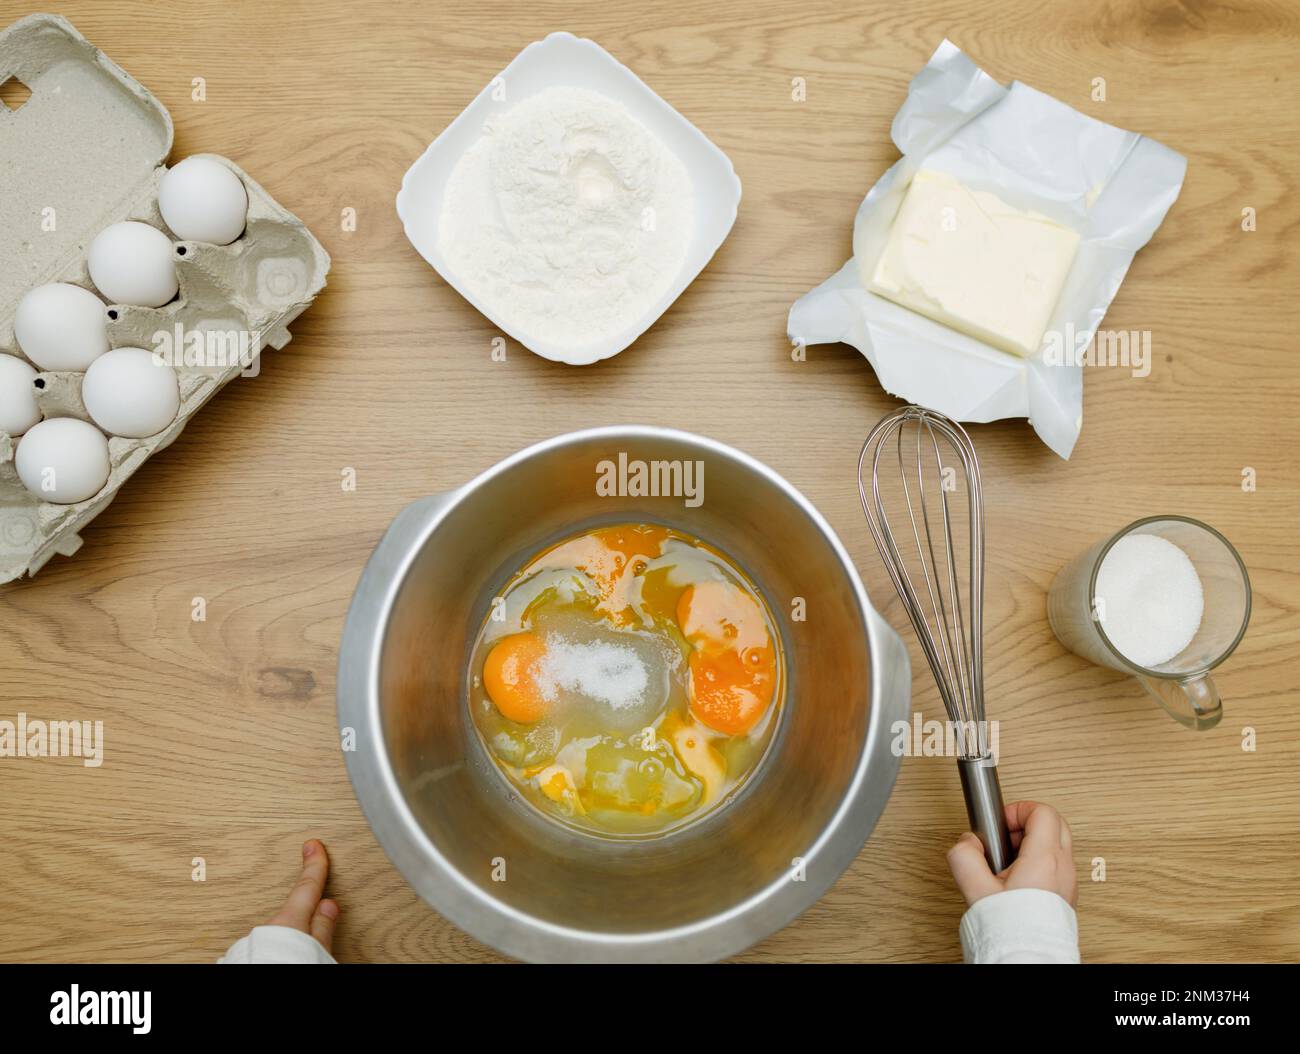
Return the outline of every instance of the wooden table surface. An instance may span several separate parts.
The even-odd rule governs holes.
[[[319,835],[333,854],[332,892],[343,906],[336,953],[347,961],[488,960],[498,956],[425,907],[384,857],[354,800],[338,745],[334,697],[336,651],[346,607],[367,553],[407,500],[453,486],[525,444],[584,425],[633,422],[686,427],[734,444],[770,464],[813,499],[843,538],[888,620],[905,625],[864,527],[853,480],[858,447],[868,426],[894,404],[852,347],[820,346],[795,363],[784,335],[789,304],[844,263],[859,199],[896,156],[888,129],[912,76],[946,34],[1000,80],[1021,79],[1098,118],[1151,136],[1188,156],[1187,184],[1163,226],[1136,259],[1106,325],[1153,331],[1154,369],[1141,380],[1120,369],[1087,370],[1083,433],[1071,461],[1057,459],[1020,419],[973,428],[986,477],[989,557],[986,632],[989,711],[1000,720],[1006,793],[1055,803],[1074,827],[1085,960],[1295,960],[1300,954],[1297,662],[1300,658],[1300,499],[1293,442],[1300,398],[1296,361],[1300,145],[1300,15],[1290,2],[916,2],[514,3],[72,3],[59,11],[162,100],[176,123],[175,160],[201,150],[232,157],[318,235],[334,259],[328,286],[255,380],[231,383],[86,531],[84,550],[0,591],[0,715],[104,721],[105,763],[93,770],[74,759],[0,759],[5,835],[0,857],[0,960],[210,960],[277,906],[296,873],[301,840]],[[493,328],[433,273],[405,240],[392,203],[405,168],[524,44],[560,28],[595,38],[730,154],[745,186],[738,224],[716,258],[659,323],[617,359],[581,370],[547,363],[512,343],[506,364],[490,361]],[[1215,730],[1195,735],[1165,717],[1132,679],[1088,665],[1058,646],[1045,620],[1044,594],[1057,568],[1091,541],[1156,511],[1198,516],[1237,544],[1253,577],[1255,609],[1246,640],[1219,672],[1227,717]],[[952,761],[909,758],[877,831],[839,883],[813,909],[742,957],[765,960],[955,960],[961,905],[943,855],[966,821]],[[940,717],[937,694],[911,636],[917,709]],[[0,25],[31,10],[4,0]],[[793,77],[806,78],[807,101],[791,100]],[[191,100],[192,78],[206,78],[206,101]],[[1106,101],[1091,101],[1093,78],[1106,78]],[[191,620],[193,598],[205,597],[207,621]],[[1256,209],[1258,230],[1241,230],[1244,208]],[[356,209],[356,231],[342,230],[343,209]]]

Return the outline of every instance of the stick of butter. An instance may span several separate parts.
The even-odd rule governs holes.
[[[948,173],[923,169],[915,174],[868,284],[870,291],[997,348],[1023,356],[1036,354],[1080,241],[1079,234],[1038,213],[1016,209],[989,192],[970,190]]]

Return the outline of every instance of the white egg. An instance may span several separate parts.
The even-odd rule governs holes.
[[[152,352],[139,348],[119,348],[110,351],[95,361],[85,373],[82,384],[82,399],[88,413],[97,424],[108,433],[131,438],[143,438],[160,432],[175,419],[179,406],[178,376],[170,365],[156,361]]]
[[[248,206],[247,192],[241,180],[230,168],[210,158],[191,157],[182,161],[163,176],[159,192],[159,206],[164,220],[177,238],[224,245],[235,241],[244,231]]]
[[[14,319],[15,338],[25,355],[44,371],[82,371],[109,348],[105,304],[93,293],[81,287],[65,283],[50,283],[30,289],[18,304]]]
[[[20,478],[29,491],[43,500],[59,504],[69,504],[85,500],[97,494],[107,482],[110,470],[108,443],[103,433],[92,425],[76,418],[49,418],[34,425],[19,442],[15,454],[15,466]]]
[[[21,435],[38,422],[41,416],[35,397],[33,382],[37,375],[36,371],[26,362],[12,355],[0,353],[0,432],[5,432],[12,436]]]
[[[90,276],[97,289],[112,303],[160,308],[176,295],[178,288],[172,241],[158,229],[147,224],[133,221],[115,223],[99,233],[91,244],[88,255]]]

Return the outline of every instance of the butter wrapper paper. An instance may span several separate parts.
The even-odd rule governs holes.
[[[852,257],[839,271],[793,304],[787,321],[790,340],[806,345],[843,341],[864,353],[886,391],[966,423],[1025,416],[1046,445],[1068,459],[1082,427],[1082,352],[1099,327],[1137,251],[1150,239],[1180,192],[1186,169],[1186,158],[1147,137],[1109,126],[1017,81],[1004,88],[946,39],[911,83],[908,97],[892,123],[891,137],[903,156],[872,186],[856,214]],[[1007,353],[868,292],[865,282],[884,248],[890,228],[915,173],[924,168],[947,172],[971,189],[991,192],[1015,207],[1040,213],[1080,233],[1081,241],[1038,352],[1029,359]]]

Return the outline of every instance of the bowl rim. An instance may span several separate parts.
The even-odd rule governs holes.
[[[892,720],[905,719],[910,707],[910,663],[900,638],[873,608],[857,570],[835,532],[807,498],[771,468],[734,447],[692,432],[655,426],[615,425],[580,430],[555,436],[514,452],[454,490],[416,500],[399,512],[364,568],[346,617],[339,655],[336,697],[340,729],[357,729],[355,748],[344,753],[355,793],[375,836],[399,872],[430,906],[475,938],[508,955],[531,961],[606,962],[712,961],[738,952],[782,927],[822,897],[858,854],[884,809],[901,761],[887,743]],[[835,552],[856,598],[871,661],[870,708],[867,733],[855,770],[835,813],[803,856],[805,878],[794,882],[790,871],[722,912],[663,930],[611,933],[562,925],[530,915],[486,894],[451,865],[411,813],[383,745],[379,673],[384,634],[393,605],[415,559],[446,516],[484,484],[526,462],[567,446],[608,439],[677,441],[737,463],[772,483],[809,518]]]

